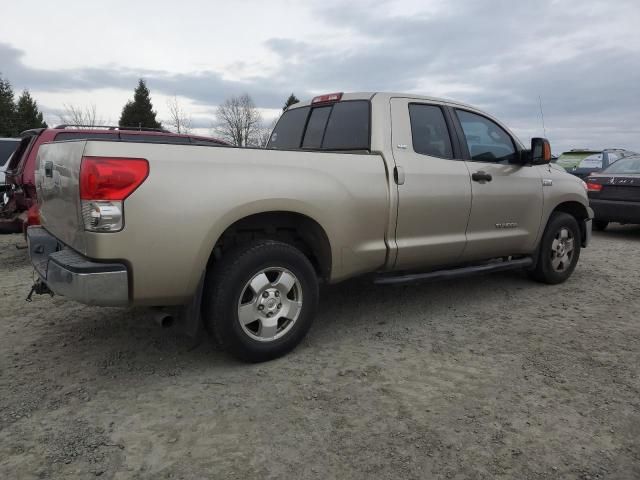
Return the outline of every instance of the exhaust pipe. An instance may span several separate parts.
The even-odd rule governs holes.
[[[173,325],[174,321],[174,317],[170,313],[163,311],[158,311],[154,313],[154,320],[160,327],[165,328],[169,328]]]

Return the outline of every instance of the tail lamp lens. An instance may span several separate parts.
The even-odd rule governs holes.
[[[599,192],[603,189],[603,185],[587,181],[586,183],[587,187],[587,190],[591,192]]]
[[[119,158],[86,156],[82,159],[80,171],[80,195],[82,206],[82,214],[85,230],[97,232],[114,232],[123,229],[123,216],[124,200],[134,192],[144,181],[147,177],[149,172],[149,166],[146,159],[134,158]]]
[[[146,159],[136,158],[119,158],[86,156],[82,159],[80,171],[80,197],[84,200],[124,200],[140,186],[146,178],[149,172],[149,166]]]

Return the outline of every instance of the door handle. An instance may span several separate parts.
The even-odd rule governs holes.
[[[397,167],[394,167],[394,179],[396,184],[399,185],[403,185],[405,182],[405,175],[403,167],[399,166],[395,166]]]
[[[45,176],[48,177],[52,177],[53,175],[53,162],[51,161],[46,161],[44,166],[45,172]]]
[[[490,182],[492,179],[492,175],[486,172],[482,171],[479,171],[472,174],[472,180],[474,181],[481,182],[486,181]]]

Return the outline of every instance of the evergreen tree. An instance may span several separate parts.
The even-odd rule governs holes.
[[[156,113],[153,109],[150,96],[149,91],[144,80],[140,79],[137,87],[134,92],[134,97],[133,101],[129,100],[123,108],[119,122],[119,127],[131,127],[158,128],[162,127],[161,123],[156,120]]]
[[[17,135],[16,114],[16,110],[14,102],[14,94],[10,82],[0,77],[0,137],[9,137]]]
[[[283,110],[284,111],[290,106],[294,104],[299,103],[299,99],[292,93],[291,93],[284,105]]]
[[[43,115],[39,110],[36,102],[31,96],[28,90],[24,90],[18,100],[16,107],[16,129],[18,133],[28,129],[37,128],[47,128],[47,124],[43,119]]]

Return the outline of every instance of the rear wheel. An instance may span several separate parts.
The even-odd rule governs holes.
[[[318,283],[315,271],[306,256],[293,246],[281,242],[264,240],[242,246],[225,254],[214,266],[208,277],[204,301],[204,319],[209,330],[225,350],[243,361],[258,362],[276,358],[288,352],[296,346],[307,333],[315,316],[318,300]]]
[[[571,276],[579,259],[581,246],[581,235],[579,226],[575,218],[567,213],[555,212],[550,218],[541,241],[537,264],[532,272],[533,278],[541,282],[552,284],[562,283]]]
[[[597,231],[604,231],[607,227],[609,223],[608,221],[602,220],[594,220],[593,223],[593,228]]]

